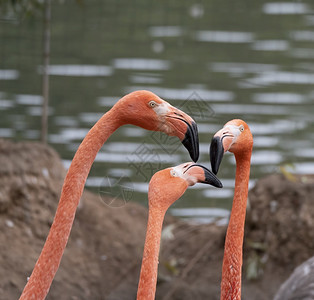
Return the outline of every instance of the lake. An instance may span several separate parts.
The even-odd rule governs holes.
[[[116,1],[53,2],[52,10],[51,58],[50,65],[49,144],[58,151],[64,162],[68,167],[79,144],[93,124],[122,96],[134,90],[147,89],[190,114],[198,122],[200,143],[200,163],[209,166],[209,144],[213,134],[229,120],[235,118],[242,118],[249,124],[254,136],[254,145],[250,186],[259,178],[273,172],[308,173],[314,173],[314,49],[314,4],[309,1],[292,2],[242,1],[227,2],[221,1]],[[18,140],[38,140],[40,136],[41,96],[42,33],[43,29],[40,12],[31,18],[22,14],[17,18],[2,18],[0,24],[0,137]],[[149,132],[139,128],[126,126],[114,133],[97,156],[86,185],[90,189],[98,193],[101,201],[115,209],[129,201],[135,201],[147,205],[147,191],[149,179],[157,170],[182,163],[190,160],[188,153],[176,138],[169,138],[162,134]],[[218,173],[225,187],[221,190],[199,184],[189,189],[186,193],[173,207],[172,214],[201,222],[226,223],[232,203],[235,169],[235,162],[232,154],[227,154]]]

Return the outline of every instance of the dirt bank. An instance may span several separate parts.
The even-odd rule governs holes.
[[[145,233],[147,213],[146,209],[138,205],[130,203],[121,208],[110,208],[101,201],[98,196],[84,191],[82,208],[78,210],[69,242],[59,269],[47,299],[93,299],[128,300],[135,299]],[[17,299],[21,292],[39,254],[48,232],[56,209],[65,172],[59,157],[53,149],[37,143],[14,143],[0,139],[0,265],[0,299]],[[314,218],[313,198],[314,192],[313,184],[308,183],[294,182],[281,175],[272,175],[259,181],[249,195],[250,203],[246,227],[243,299],[270,299],[280,284],[297,264],[314,254],[313,224]],[[219,287],[225,228],[212,225],[190,225],[169,216],[165,222],[175,238],[163,239],[162,244],[157,299],[219,299]],[[255,279],[249,281],[246,274]]]

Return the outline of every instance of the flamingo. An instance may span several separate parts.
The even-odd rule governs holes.
[[[295,300],[314,299],[314,285],[313,281],[314,275],[314,257],[310,258],[297,267],[290,276],[281,286],[275,296],[273,300]]]
[[[197,127],[193,119],[183,112],[177,109],[151,92],[142,90],[130,93],[122,98],[105,114],[100,119],[91,129],[86,136],[79,147],[73,159],[65,179],[55,217],[46,241],[44,246],[31,275],[20,297],[21,300],[32,299],[40,300],[45,299],[58,268],[69,237],[78,204],[83,191],[85,182],[92,164],[99,150],[112,133],[121,126],[126,124],[130,124],[141,127],[148,130],[161,131],[171,136],[177,136],[188,150],[193,161],[197,161],[199,155],[199,151]]]
[[[161,231],[165,213],[170,206],[184,194],[188,186],[192,186],[198,182],[210,184],[221,189],[222,185],[218,178],[210,171],[206,168],[198,164],[186,163],[175,167],[162,170],[154,174],[149,184],[149,190],[148,194],[149,204],[149,212],[146,236],[140,276],[137,295],[137,300],[151,300],[155,299],[156,284],[157,280],[158,259],[160,247]]]
[[[242,120],[236,119],[230,121],[220,130],[213,137],[210,148],[210,159],[213,172],[217,174],[223,155],[227,150],[234,154],[236,161],[236,170],[235,187],[233,203],[228,227],[226,236],[222,270],[221,293],[221,300],[241,300],[241,279],[242,259],[244,227],[247,201],[250,170],[250,165],[253,143],[253,137],[248,125]]]

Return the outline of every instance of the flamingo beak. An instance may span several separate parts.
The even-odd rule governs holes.
[[[211,167],[214,174],[217,174],[219,169],[220,164],[222,160],[224,153],[229,150],[233,142],[234,134],[229,129],[225,128],[223,128],[216,133],[213,138],[210,145],[210,157]]]
[[[199,159],[199,145],[198,130],[196,122],[188,115],[178,109],[174,108],[171,112],[166,115],[168,121],[175,129],[173,135],[178,136],[184,146],[188,151],[192,160],[195,162]]]
[[[187,123],[187,129],[183,140],[181,141],[182,143],[188,151],[192,160],[195,162],[198,160],[199,156],[199,146],[198,131],[197,124],[193,121],[192,120],[191,124]],[[182,120],[184,123],[183,119]]]
[[[214,174],[217,174],[219,169],[220,164],[222,160],[224,154],[224,150],[222,142],[220,137],[213,137],[213,138],[210,145],[210,157],[211,167]]]
[[[222,188],[223,186],[221,182],[216,176],[215,174],[205,167],[199,164],[191,164],[186,170],[184,173],[190,177],[188,178],[193,178],[194,181],[191,182],[191,185],[195,184],[195,178],[197,183],[198,182],[212,185],[213,186],[218,188]]]

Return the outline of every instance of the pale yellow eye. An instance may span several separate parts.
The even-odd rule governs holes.
[[[175,170],[171,170],[170,173],[172,177],[177,177],[177,174]]]
[[[244,126],[242,125],[240,125],[239,129],[242,133],[244,130]]]
[[[154,101],[150,101],[149,104],[149,106],[153,108],[157,106],[157,103]]]

